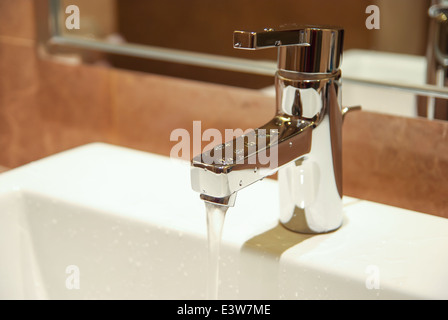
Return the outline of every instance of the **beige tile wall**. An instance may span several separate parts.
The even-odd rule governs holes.
[[[365,112],[348,114],[345,121],[343,135],[344,193],[352,196],[423,212],[448,217],[448,121],[429,121],[425,119],[410,119],[398,117]]]
[[[213,128],[252,128],[266,122],[274,114],[274,101],[255,91],[191,81],[89,65],[67,65],[41,59],[36,55],[33,16],[33,0],[0,0],[0,167],[13,168],[69,148],[95,141],[101,141],[167,155],[175,143],[169,140],[171,131],[177,128],[191,129],[193,120],[202,120],[202,129]],[[402,118],[364,112],[350,113],[344,124],[343,140],[344,194],[432,214],[448,217],[448,123],[442,122]]]

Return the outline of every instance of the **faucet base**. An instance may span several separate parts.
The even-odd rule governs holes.
[[[305,209],[303,209],[295,206],[293,215],[291,219],[287,222],[281,222],[282,225],[287,229],[294,232],[305,234],[321,234],[328,233],[334,231],[338,229],[342,226],[342,220],[340,224],[339,224],[327,229],[327,228],[320,229],[318,230],[312,229],[306,219]]]
[[[313,131],[313,142],[309,153],[280,169],[278,173],[280,209],[280,222],[288,229],[300,233],[325,233],[338,229],[342,224],[343,217],[342,202],[342,162],[337,160],[341,158],[341,136],[331,135],[331,121],[326,117]],[[339,108],[333,107],[332,112],[338,114],[342,118]]]

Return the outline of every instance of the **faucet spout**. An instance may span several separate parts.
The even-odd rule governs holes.
[[[298,118],[285,115],[278,115],[263,126],[194,157],[191,164],[191,182],[193,190],[200,192],[202,200],[220,205],[233,206],[238,191],[277,172],[283,166],[296,160],[310,151],[311,147],[311,132],[313,123]]]

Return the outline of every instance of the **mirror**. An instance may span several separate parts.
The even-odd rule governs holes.
[[[254,89],[271,88],[276,67],[276,50],[245,51],[233,49],[232,36],[234,30],[255,30],[287,24],[339,25],[345,29],[343,73],[344,83],[358,85],[400,89],[413,106],[404,106],[410,111],[404,115],[417,116],[415,94],[441,98],[448,97],[447,88],[426,84],[426,56],[430,20],[427,9],[431,6],[431,0],[414,0],[411,7],[408,0],[379,0],[367,2],[356,0],[287,0],[271,1],[267,0],[223,1],[195,0],[188,1],[172,0],[133,1],[117,0],[49,0],[46,4],[51,25],[47,40],[51,39],[54,52],[67,52],[67,48],[75,49],[87,62],[104,63],[115,67]],[[73,10],[73,3],[78,10]]]

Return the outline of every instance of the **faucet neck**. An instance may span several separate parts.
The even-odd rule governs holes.
[[[306,28],[307,32],[307,40],[310,45],[306,46],[279,46],[278,51],[278,69],[281,70],[303,73],[333,73],[339,69],[342,58],[343,34],[343,29],[336,27],[313,27],[311,26]]]
[[[278,115],[293,117],[299,120],[311,122],[318,124],[326,111],[322,109],[325,105],[324,100],[326,89],[328,86],[336,82],[340,86],[341,71],[339,69],[331,73],[315,73],[317,74],[296,72],[280,70],[276,73],[275,79],[276,97],[276,111]]]

